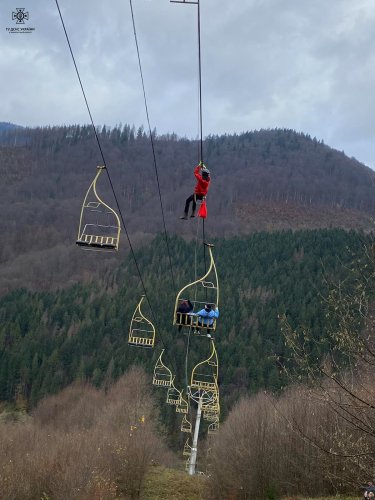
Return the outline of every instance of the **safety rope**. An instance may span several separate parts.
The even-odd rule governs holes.
[[[120,207],[118,200],[107,165],[104,154],[94,122],[90,108],[76,62],[69,38],[62,15],[58,1],[59,0],[55,0],[61,22],[65,35],[76,72],[80,85],[90,119],[92,127],[101,156],[103,164],[105,168],[113,195],[115,200],[122,224],[126,235],[133,260],[147,301],[162,343],[167,352],[166,345],[163,339],[160,328],[159,326],[147,292],[140,269],[129,234],[126,227],[125,220]]]

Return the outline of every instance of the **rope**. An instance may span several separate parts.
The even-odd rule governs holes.
[[[199,112],[200,134],[200,158],[203,162],[203,129],[202,106],[202,80],[201,57],[201,39],[200,16],[200,2],[201,1],[197,0],[198,12],[198,50],[199,72]]]
[[[86,95],[75,59],[68,35],[59,5],[58,0],[55,1],[63,28],[70,52],[74,65],[81,89],[84,98],[95,136],[105,170],[106,170],[111,189],[113,193],[122,224],[127,238],[132,257],[134,261],[136,268],[143,290],[144,294],[149,305],[152,316],[159,332],[160,338],[166,351],[166,346],[162,337],[161,331],[160,329],[145,286],[138,262],[136,258],[129,234],[127,230],[124,218],[117,198],[104,155],[91,112]]]
[[[167,231],[166,226],[164,210],[162,199],[157,165],[153,135],[151,129],[148,107],[143,74],[141,62],[140,54],[133,10],[132,0],[129,0],[132,20],[134,36],[137,53],[138,62],[142,86],[145,109],[148,126],[151,145],[153,157],[153,161],[155,172],[158,190],[163,222],[164,232],[165,238],[169,261],[170,270],[174,289],[176,289],[176,286],[173,269],[169,244],[169,240]]]
[[[198,13],[197,18],[198,45],[198,70],[199,92],[199,118],[200,140],[200,159],[203,163],[203,123],[202,100],[202,75],[201,52],[201,27],[200,4],[200,0],[197,0]],[[202,233],[204,252],[204,256],[205,274],[207,271],[206,252],[206,248],[204,244],[206,240],[205,239],[205,221],[203,218]],[[206,290],[206,301],[207,299],[207,288]]]

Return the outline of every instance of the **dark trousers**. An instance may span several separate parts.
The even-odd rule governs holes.
[[[195,213],[196,207],[196,200],[202,200],[204,197],[204,195],[198,194],[193,194],[187,198],[185,204],[185,208],[184,212],[187,216],[189,210],[189,206],[191,202],[193,202],[192,207],[192,213],[196,214]]]

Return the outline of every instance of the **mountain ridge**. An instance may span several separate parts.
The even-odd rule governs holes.
[[[310,229],[335,227],[372,231],[375,212],[375,173],[367,167],[307,135],[290,130],[277,129],[207,137],[204,142],[204,158],[212,173],[212,184],[207,198],[208,214],[206,233],[208,238],[250,234],[257,231],[276,231],[286,229]],[[103,162],[91,126],[66,126],[62,127],[17,128],[0,131],[0,174],[5,181],[0,202],[1,211],[0,232],[6,236],[0,249],[0,294],[19,286],[26,286],[37,289],[64,286],[63,275],[68,283],[89,279],[98,274],[97,253],[85,256],[75,247],[80,209],[86,191],[96,172],[96,166]],[[143,129],[125,125],[116,128],[100,127],[97,132],[131,241],[137,248],[163,230],[158,191],[150,141]],[[185,200],[193,191],[195,183],[193,172],[199,143],[172,135],[159,136],[155,134],[154,145],[167,231],[190,240],[196,236],[196,221],[179,221]],[[105,272],[118,266],[128,250],[127,241],[121,240],[119,253],[100,257]],[[106,178],[97,188],[110,206],[116,206]]]

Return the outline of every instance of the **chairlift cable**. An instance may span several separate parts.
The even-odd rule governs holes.
[[[62,15],[58,1],[59,0],[55,0],[61,22],[65,35],[77,75],[88,112],[97,143],[108,178],[110,185],[124,229],[132,256],[146,299],[148,303],[162,343],[165,349],[166,347],[153,309],[146,289],[140,269],[128,231],[126,227],[125,220],[121,210],[117,196],[112,182],[98,134],[97,133],[96,129],[90,108],[76,62],[69,38]]]
[[[168,235],[166,227],[165,217],[158,172],[156,157],[153,134],[151,128],[148,107],[146,93],[142,67],[135,23],[133,7],[132,0],[129,0],[135,42],[137,54],[140,75],[142,86],[145,109],[148,126],[151,145],[153,157],[153,161],[155,172],[158,190],[163,222],[165,239],[166,243],[169,261],[170,270],[174,289],[176,289],[176,286],[173,269]]]
[[[198,45],[198,108],[199,130],[199,155],[200,159],[204,164],[203,157],[203,122],[202,99],[202,74],[201,51],[201,27],[200,4],[200,0],[197,0],[197,23]],[[205,221],[203,217],[202,231],[203,249],[203,255],[205,274],[207,270],[206,252],[205,241]],[[207,289],[206,291],[206,300],[207,298]]]
[[[203,122],[202,99],[202,73],[201,50],[201,27],[200,4],[200,0],[197,0],[197,22],[198,44],[198,66],[199,100],[199,118],[200,140],[200,159],[203,163]],[[203,218],[202,232],[203,244],[205,243],[205,222]],[[205,244],[203,250],[204,257],[205,273],[207,269],[206,257],[206,253]],[[207,296],[207,289],[206,294]]]
[[[70,42],[65,25],[61,12],[59,5],[58,0],[55,0],[56,4],[59,14],[62,25],[68,45],[73,62],[79,82],[84,99],[87,108],[91,123],[96,139],[101,155],[103,163],[106,166],[104,155],[93,119],[84,88],[76,62]]]

